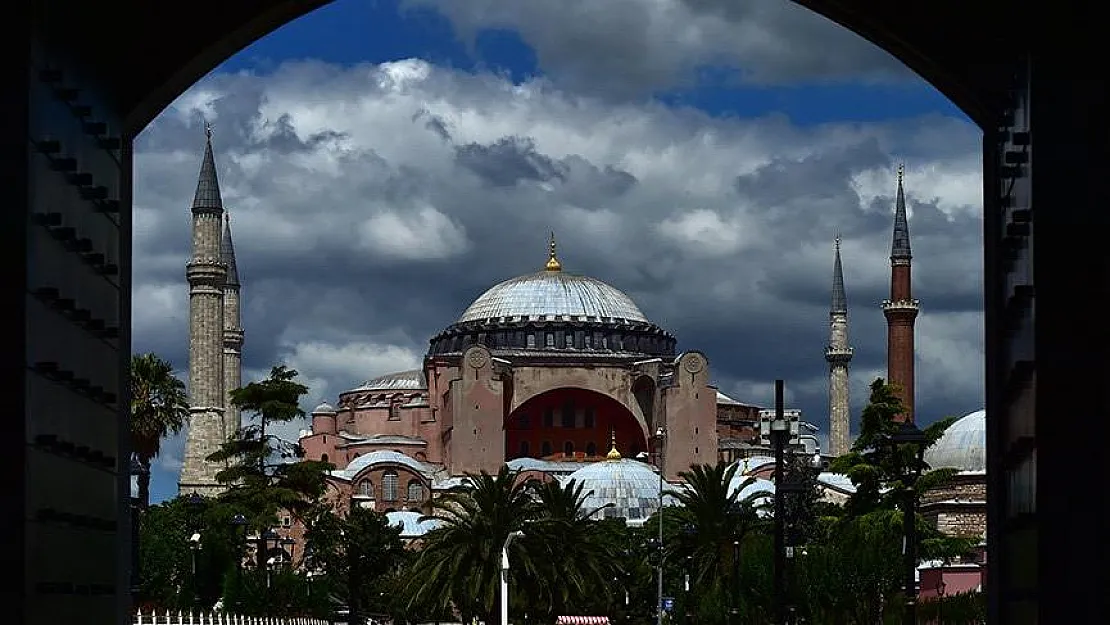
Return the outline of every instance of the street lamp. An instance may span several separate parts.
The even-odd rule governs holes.
[[[197,567],[197,553],[201,547],[201,535],[198,531],[201,527],[200,516],[204,503],[204,498],[195,491],[185,498],[185,503],[187,510],[188,526],[191,531],[188,540],[191,557],[191,570],[193,589],[193,598],[199,605],[200,599],[200,586]]]
[[[515,539],[524,536],[523,531],[517,530],[508,534],[503,544],[501,555],[501,576],[500,617],[501,615],[500,625],[508,625],[509,595],[508,577],[509,571],[509,560],[508,551],[511,544]]]
[[[924,466],[923,457],[928,440],[925,434],[910,421],[903,421],[895,432],[885,438],[885,443],[890,445],[898,476],[904,486],[903,513],[904,545],[903,543],[904,589],[905,601],[903,621],[905,625],[914,625],[916,621],[916,581],[915,577],[917,564],[916,549],[916,496],[913,488]],[[909,466],[904,466],[902,452],[906,446],[914,454]]]
[[[770,423],[770,435],[774,447],[775,461],[774,528],[774,575],[773,579],[774,623],[781,625],[785,621],[785,493],[790,488],[786,485],[785,474],[785,446],[790,434],[790,425],[784,414],[784,381],[778,378],[775,382],[775,408],[774,417]]]
[[[659,426],[656,430],[655,436],[656,440],[659,477],[658,504],[658,544],[659,552],[657,574],[657,625],[662,625],[663,618],[664,596],[663,598],[664,586],[663,582],[664,550],[663,525],[664,501],[664,446],[667,433],[665,427]]]

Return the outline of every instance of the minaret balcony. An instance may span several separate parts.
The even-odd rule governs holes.
[[[889,311],[893,312],[902,311],[913,311],[915,314],[919,309],[919,300],[913,299],[893,300],[884,300],[881,305],[884,312]]]
[[[241,329],[233,329],[225,328],[223,331],[223,342],[225,347],[234,348],[242,347],[244,340],[244,331]]]
[[[851,361],[855,350],[851,347],[838,347],[828,346],[825,351],[825,359],[831,364],[847,363]]]

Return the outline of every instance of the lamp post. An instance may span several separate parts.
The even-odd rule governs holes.
[[[523,531],[517,530],[508,534],[503,544],[501,553],[500,616],[500,625],[508,625],[509,603],[509,593],[508,578],[510,565],[508,551],[511,544],[515,539],[524,536]]]
[[[659,477],[658,504],[658,514],[659,518],[658,529],[658,540],[657,593],[657,625],[662,625],[663,620],[664,592],[663,576],[664,572],[664,549],[663,526],[664,498],[664,486],[665,482],[664,471],[664,447],[667,433],[665,427],[661,426],[657,428],[655,436],[656,440]]]
[[[733,540],[732,549],[733,587],[732,600],[728,615],[728,621],[731,625],[733,618],[738,617],[741,590],[740,579],[740,540]]]
[[[201,547],[201,535],[198,531],[201,525],[199,518],[204,504],[204,498],[194,491],[184,500],[187,508],[188,524],[191,531],[188,539],[191,556],[191,572],[193,589],[193,599],[198,605],[200,602],[200,588],[197,563],[197,553]]]
[[[774,624],[782,625],[785,621],[785,496],[787,488],[785,482],[785,446],[790,433],[789,426],[784,415],[784,381],[778,378],[775,382],[775,413],[770,425],[770,434],[774,448],[775,460],[774,530],[774,571],[773,582]]]
[[[916,625],[916,568],[917,564],[916,509],[916,498],[914,486],[924,466],[923,457],[928,441],[924,433],[908,420],[900,424],[899,429],[885,439],[886,444],[890,445],[899,479],[903,482],[904,491],[903,504],[903,519],[904,541],[903,545],[904,601],[903,625]],[[906,447],[913,454],[908,467],[903,464],[903,451]]]

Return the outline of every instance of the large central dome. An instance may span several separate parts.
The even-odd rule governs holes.
[[[536,273],[517,277],[500,283],[487,290],[470,305],[457,321],[461,323],[499,318],[509,318],[516,320],[564,317],[580,321],[625,320],[637,322],[649,321],[631,299],[621,291],[599,280],[585,276],[572,275],[559,271],[544,270]]]
[[[676,341],[674,337],[651,322],[625,293],[597,279],[565,273],[555,251],[553,234],[545,270],[509,279],[490,288],[475,300],[456,321],[430,340],[429,355],[460,354],[472,345],[483,345],[502,357],[567,360],[638,360],[648,357],[670,358],[674,356]]]
[[[553,320],[560,318],[568,320],[605,322],[623,320],[647,324],[648,319],[625,293],[597,279],[564,273],[556,255],[554,237],[552,236],[549,257],[545,270],[507,280],[492,287],[476,299],[458,319],[458,323],[481,322],[493,319],[502,319],[506,321]]]

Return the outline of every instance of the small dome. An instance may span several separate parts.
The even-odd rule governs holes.
[[[583,485],[583,494],[593,492],[585,498],[584,508],[588,511],[610,504],[614,505],[600,513],[606,518],[623,518],[631,525],[641,525],[659,509],[660,476],[648,465],[639,461],[627,459],[612,459],[590,464],[576,471],[566,478],[567,482],[573,480]],[[670,487],[664,483],[665,489]]]
[[[314,409],[311,414],[314,415],[333,415],[337,413],[336,409],[327,402],[323,402]]]
[[[979,410],[961,418],[951,425],[937,441],[925,451],[924,459],[932,469],[949,468],[956,469],[960,471],[979,472],[985,471],[986,465],[986,410]]]
[[[424,390],[428,388],[426,376],[422,369],[417,369],[387,374],[368,380],[357,388],[346,392],[359,391],[384,391],[407,390]]]
[[[764,494],[771,498],[775,493],[775,485],[772,481],[761,478],[756,478],[749,484],[744,486],[745,482],[751,479],[751,476],[743,475],[738,471],[733,477],[729,485],[729,495],[739,490],[737,500],[743,500],[753,495],[760,494]]]
[[[390,526],[401,528],[400,538],[405,539],[413,539],[422,537],[428,532],[441,524],[441,520],[426,518],[424,514],[416,511],[393,511],[385,514],[387,521]]]

